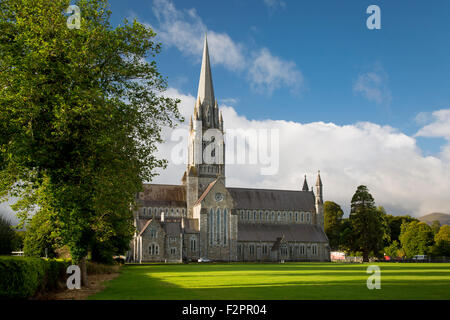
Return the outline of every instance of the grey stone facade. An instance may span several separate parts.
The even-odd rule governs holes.
[[[139,262],[170,262],[197,261],[201,258],[213,261],[251,261],[255,262],[286,261],[330,261],[330,253],[328,240],[324,231],[322,182],[319,171],[316,184],[316,193],[309,189],[305,178],[302,190],[275,190],[226,187],[225,170],[225,146],[222,141],[214,151],[217,162],[206,164],[202,162],[201,157],[206,148],[205,137],[206,130],[213,129],[223,135],[224,131],[224,123],[214,95],[207,42],[205,37],[205,42],[197,100],[191,120],[188,150],[188,164],[180,185],[143,184],[143,191],[137,195],[138,211],[134,213],[136,231],[128,255],[128,261]]]

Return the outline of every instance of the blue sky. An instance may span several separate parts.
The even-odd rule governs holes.
[[[244,45],[244,55],[267,47],[271,54],[287,62],[292,62],[303,77],[303,82],[296,87],[282,84],[271,92],[251,87],[245,70],[249,65],[233,70],[219,63],[212,66],[217,99],[235,99],[233,105],[239,113],[253,119],[281,119],[303,122],[320,121],[331,122],[342,125],[362,121],[369,121],[382,125],[390,125],[412,136],[421,126],[414,118],[421,113],[450,107],[450,43],[449,38],[450,2],[445,0],[423,1],[363,1],[359,0],[339,1],[265,1],[261,0],[245,1],[199,1],[172,1],[174,7],[180,12],[187,12],[192,9],[208,31],[226,34],[236,43]],[[199,70],[200,54],[187,53],[170,44],[166,44],[158,58],[161,72],[168,77],[170,86],[195,95]],[[145,22],[158,29],[160,25],[152,1],[136,1],[128,2],[112,0],[113,23],[119,23],[124,17],[137,17],[139,21]],[[356,91],[354,87],[360,77],[369,73],[381,75],[381,83],[372,86],[380,90],[382,98],[369,98],[361,91]],[[369,30],[366,26],[366,7],[376,3],[381,9],[382,30]],[[426,153],[438,152],[443,139],[419,138],[418,143]]]
[[[359,184],[367,185],[378,205],[384,206],[389,213],[419,216],[432,212],[450,212],[450,4],[449,0],[398,0],[394,1],[334,0],[294,1],[282,0],[190,0],[136,0],[130,1],[110,0],[113,25],[121,24],[124,18],[135,19],[152,27],[163,45],[157,60],[160,72],[168,78],[167,96],[181,98],[180,110],[187,119],[192,113],[196,98],[204,36],[207,30],[215,94],[224,115],[224,129],[237,128],[260,130],[279,130],[278,172],[270,176],[260,174],[261,165],[227,165],[227,186],[287,189],[301,189],[304,174],[307,174],[309,185],[314,185],[317,169],[321,170],[325,200],[337,201],[348,215],[350,199]],[[152,182],[178,184],[185,169],[185,163],[173,163],[173,150],[187,150],[187,140],[177,145],[170,130],[164,130],[166,141],[159,149],[158,156],[169,160],[169,166]],[[366,26],[367,6],[377,4],[381,10],[381,30],[369,30]],[[0,207],[12,214],[6,203]]]

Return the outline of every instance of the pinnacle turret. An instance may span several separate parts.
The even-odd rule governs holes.
[[[322,186],[322,183],[320,175],[320,171],[319,169],[316,183],[316,186]]]
[[[307,184],[306,174],[304,177],[304,181],[302,191],[309,191],[308,182]]]

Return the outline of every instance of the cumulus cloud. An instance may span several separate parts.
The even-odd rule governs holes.
[[[355,94],[360,94],[368,100],[373,101],[379,104],[385,104],[389,105],[392,99],[391,93],[387,85],[388,79],[388,75],[382,68],[378,66],[372,71],[360,74],[359,75],[355,83],[354,82],[353,90]]]
[[[153,11],[159,23],[158,26],[153,26],[161,40],[165,45],[174,46],[183,53],[194,57],[200,59],[202,54],[204,37],[207,28],[198,15],[195,9],[183,11],[177,10],[173,3],[167,0],[154,0],[153,5]],[[245,59],[243,55],[242,45],[233,41],[226,33],[220,33],[212,31],[208,31],[208,41],[212,63],[222,65],[231,70],[241,70],[244,66]]]
[[[437,137],[446,139],[447,142],[448,143],[441,148],[441,157],[446,160],[450,162],[450,109],[444,109],[433,112],[431,116],[432,122],[426,125],[419,130],[415,135],[419,137],[424,137],[435,138]],[[428,116],[422,121],[430,120],[430,116]],[[423,116],[419,116],[418,114],[419,119],[423,119]]]
[[[284,1],[280,0],[263,0],[263,2],[269,9],[286,8],[286,3]]]
[[[260,169],[265,165],[231,164],[226,166],[227,186],[285,189],[301,189],[303,180],[303,174],[307,174],[309,186],[314,186],[317,172],[320,168],[323,182],[325,200],[337,201],[348,213],[351,197],[359,184],[367,185],[378,205],[382,205],[390,212],[396,214],[408,214],[419,216],[433,211],[450,212],[450,162],[442,157],[423,156],[414,137],[409,136],[389,126],[382,126],[368,122],[356,123],[342,126],[325,122],[302,123],[280,120],[252,120],[239,115],[232,106],[221,105],[226,131],[234,128],[251,129],[279,129],[279,171],[274,175],[262,175]],[[170,142],[172,134],[176,138],[184,133],[187,140],[187,130],[181,130],[175,136],[173,131],[167,131],[165,136],[168,142],[160,146],[159,155],[170,160],[174,153],[187,152],[187,144],[183,146],[181,138]],[[155,179],[154,183],[179,183],[186,166],[185,162],[177,165],[172,163]],[[187,119],[192,114],[195,98],[188,94],[182,94],[173,88],[168,90],[167,95],[181,98],[181,111]],[[433,135],[448,134],[448,131],[440,127],[442,119],[447,119],[447,112],[435,112],[436,124],[433,129],[424,127],[420,135]],[[237,152],[249,152],[242,149]]]
[[[249,72],[249,74],[253,87],[260,91],[265,91],[270,94],[275,90],[283,86],[292,88],[296,92],[303,84],[303,75],[296,67],[294,62],[288,61],[284,61],[277,57],[272,55],[267,48],[262,48],[259,52],[255,53]]]
[[[275,56],[266,48],[254,50],[241,43],[234,40],[226,33],[209,30],[195,9],[183,10],[178,10],[170,0],[153,0],[153,11],[158,21],[158,25],[153,26],[164,45],[174,46],[184,54],[200,60],[203,47],[204,35],[207,30],[208,42],[212,64],[220,65],[231,71],[247,74],[246,79],[248,79],[252,88],[257,89],[258,92],[271,93],[276,89],[283,87],[287,87],[294,91],[298,90],[303,84],[302,74],[294,62],[286,61],[279,57]],[[268,1],[275,3],[284,3],[277,1]]]

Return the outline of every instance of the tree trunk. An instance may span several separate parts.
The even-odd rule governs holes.
[[[363,262],[369,262],[369,256],[368,252],[363,252]]]
[[[81,280],[81,283],[83,287],[89,287],[88,277],[87,274],[86,257],[85,255],[80,261]]]

